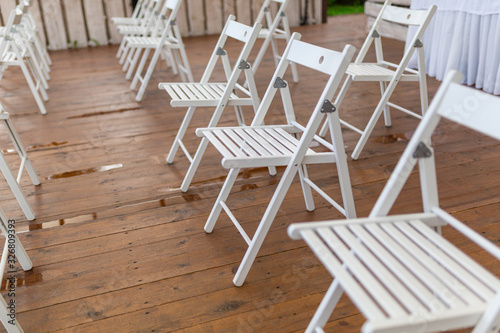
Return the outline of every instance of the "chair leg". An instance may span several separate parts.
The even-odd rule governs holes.
[[[241,286],[244,282],[252,265],[273,222],[289,188],[299,168],[299,164],[293,164],[293,161],[291,161],[284,173],[262,218],[242,261],[232,282],[237,286]]]
[[[138,92],[136,97],[136,101],[138,102],[142,101],[142,99],[150,79],[156,66],[158,60],[160,56],[161,50],[157,49],[154,53],[152,59],[151,59],[145,75],[142,79],[141,85]],[[140,76],[141,71],[142,73],[142,67],[140,73],[138,68],[137,72]],[[148,54],[150,49],[148,49],[145,54],[145,56]],[[134,79],[135,81],[136,77],[138,79],[137,75]]]
[[[279,58],[280,56],[276,40],[275,38],[272,38],[271,43],[272,50],[273,52],[273,56],[275,63],[276,66],[278,66],[279,62]]]
[[[44,104],[28,70],[26,66],[22,60],[19,54],[17,52],[16,56],[18,57],[21,69],[24,75],[29,87],[42,114],[46,114],[47,112],[45,108]],[[44,99],[44,100],[48,100],[48,95],[47,97],[44,88],[40,86],[40,90]]]
[[[173,144],[170,150],[166,160],[169,164],[173,163],[176,154],[179,148],[181,142],[186,132],[196,109],[196,107],[189,107],[184,118],[176,136]]]
[[[126,40],[126,36],[123,37],[118,50],[116,56],[116,58],[120,59],[122,54],[124,50]]]
[[[194,80],[190,66],[187,55],[183,44],[179,49],[180,56],[182,61],[181,63],[182,67],[181,70],[183,69],[186,74],[188,82],[193,82]]]
[[[384,108],[384,116],[385,126],[387,127],[391,127],[392,125],[390,110],[390,107],[386,104]],[[381,97],[383,97],[384,94],[387,87],[387,83],[383,81],[380,82]]]
[[[0,294],[0,320],[7,331],[9,333],[21,333],[25,332],[23,330],[16,319],[14,319],[14,325],[11,324],[13,319],[11,319],[8,315],[9,313],[5,299]],[[8,322],[10,321],[11,323]]]
[[[34,169],[26,151],[10,119],[5,119],[4,122],[7,128],[9,136],[14,145],[15,148],[19,155],[21,159],[25,159],[25,168],[29,175],[34,185],[39,185],[40,181],[37,174]]]
[[[340,107],[345,96],[352,82],[352,77],[348,76],[344,82],[343,86],[338,94],[336,99],[334,103],[336,105],[337,109],[340,109]],[[324,138],[326,136],[328,129],[328,121],[325,121],[318,135]]]
[[[239,168],[235,169],[230,169],[223,186],[218,196],[207,221],[205,225],[204,230],[208,233],[212,232],[219,217],[222,209],[221,202],[225,202],[235,182],[240,170]]]
[[[183,181],[181,185],[181,188],[182,192],[187,192],[188,189],[193,179],[197,169],[198,168],[202,158],[205,151],[208,146],[209,141],[207,138],[203,137],[201,142],[192,161]]]
[[[301,166],[298,170],[303,193],[306,206],[306,209],[311,212],[315,210],[315,206],[310,185],[304,180],[308,178],[308,175],[307,168],[305,165],[301,165]]]
[[[7,182],[23,211],[28,220],[32,220],[36,218],[31,207],[24,195],[20,186],[16,180],[5,159],[3,153],[0,152],[0,169],[4,176]]]
[[[480,319],[476,326],[472,332],[473,333],[479,333],[490,332],[492,333],[497,332],[500,328],[500,292],[497,292],[496,296],[490,303],[487,309]]]
[[[123,65],[122,70],[125,71],[127,70],[127,65],[126,61],[127,59],[130,55],[130,53],[133,53],[134,49],[130,49],[130,48],[127,41],[127,37],[124,37],[122,41],[124,41],[124,47],[120,58],[119,59],[119,65]]]
[[[123,63],[118,63],[123,65],[122,67],[122,71],[126,72],[128,69],[136,52],[138,51],[137,48],[129,48],[128,52],[123,54],[122,57],[124,57]]]
[[[307,328],[305,332],[308,333],[315,333],[317,328],[323,328],[326,324],[328,320],[333,312],[339,300],[343,293],[343,290],[339,283],[337,279],[335,279],[327,291],[325,295]]]
[[[130,79],[135,75],[136,77],[138,74],[140,75],[147,59],[148,58],[143,56],[147,53],[148,54],[148,50],[145,50],[137,69],[135,69],[143,50],[141,49],[136,48],[133,53],[133,57],[127,60],[128,65],[129,63],[128,70],[125,77],[128,81]],[[135,89],[135,84],[134,87],[131,86],[131,90]],[[136,81],[135,77],[134,77],[132,81]],[[134,74],[134,70],[135,70],[135,74]],[[129,54],[132,55],[132,53]],[[142,63],[142,68],[141,66]]]
[[[245,122],[241,106],[234,106],[235,111],[237,119],[239,126],[244,126],[245,124]]]

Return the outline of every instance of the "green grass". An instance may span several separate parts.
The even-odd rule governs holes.
[[[330,5],[329,7],[328,5],[327,15],[330,16],[343,15],[350,14],[363,13],[364,11],[364,5]]]

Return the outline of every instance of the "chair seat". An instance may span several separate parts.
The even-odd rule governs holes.
[[[274,32],[274,38],[279,39],[285,39],[286,41],[287,37],[286,34],[280,30],[276,29]],[[268,28],[264,28],[260,30],[258,38],[265,38],[270,34],[270,30]]]
[[[159,37],[136,37],[130,36],[125,38],[127,38],[128,45],[133,48],[156,48],[159,46],[161,38]],[[172,41],[167,39],[163,42],[165,46],[177,44]]]
[[[347,74],[352,75],[354,81],[389,81],[394,77],[395,71],[375,63],[363,63],[359,64],[351,63],[348,68]],[[418,75],[414,74],[403,74],[400,79],[400,81],[418,81]]]
[[[151,29],[147,29],[143,27],[139,26],[119,25],[121,26],[117,26],[118,30],[118,31],[120,34],[129,35],[144,35],[149,33]]]
[[[333,222],[326,225],[308,227],[304,225],[296,230],[309,245],[367,319],[362,332],[399,332],[408,331],[410,325],[416,331],[428,332],[474,326],[500,287],[500,280],[470,258],[424,223],[423,215],[435,220],[439,219],[431,214],[414,214],[402,216],[379,217],[377,221],[357,220]]]
[[[8,65],[14,65],[18,64],[18,61],[16,56],[14,52],[6,52],[0,60],[1,64]]]
[[[112,19],[111,17],[112,22],[116,25],[137,25],[141,23],[141,20],[136,18],[124,17],[113,17]]]
[[[171,96],[171,106],[176,107],[204,107],[217,106],[223,95],[226,85],[226,83],[160,83],[159,88],[164,90]],[[231,94],[227,105],[233,105],[248,106],[252,105],[252,100],[244,91],[245,97],[240,97],[234,93]]]
[[[196,134],[205,136],[216,148],[223,155],[222,164],[225,168],[259,167],[280,166],[286,166],[290,160],[299,145],[299,140],[284,129],[294,130],[294,126],[283,126],[279,127],[273,126],[245,126],[243,127],[234,127],[206,129],[198,129]],[[316,152],[309,148],[304,159],[304,163],[335,163],[335,158],[332,152],[325,153],[321,152]]]

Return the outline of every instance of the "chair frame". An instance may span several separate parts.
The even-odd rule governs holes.
[[[442,225],[449,225],[500,261],[500,248],[474,231],[439,207],[434,152],[430,145],[431,137],[441,119],[445,118],[486,135],[500,140],[500,135],[498,131],[500,98],[460,85],[462,74],[452,70],[446,77],[438,91],[428,111],[416,130],[371,212],[368,218],[337,221],[292,224],[287,231],[292,239],[304,239],[329,271],[335,278],[305,332],[321,332],[344,290],[367,319],[363,327],[362,332],[432,332],[456,329],[475,326],[473,333],[497,332],[500,327],[500,280],[444,239],[440,233]],[[419,166],[423,206],[423,213],[387,216],[417,162]],[[363,274],[364,282],[353,277],[359,276],[360,268],[353,266],[360,256],[371,271]],[[384,246],[387,250],[374,250],[374,245],[369,245],[370,237]],[[349,244],[351,259],[344,253],[348,248],[342,244]],[[371,252],[361,253],[363,246],[371,248]],[[406,311],[401,313],[393,312],[405,305]],[[366,280],[373,275],[381,282]],[[408,300],[417,298],[421,301],[411,304]],[[406,251],[405,259],[397,258]],[[423,278],[426,271],[433,272]],[[344,232],[350,229],[355,235]],[[373,236],[369,236],[363,230],[367,230]],[[385,291],[392,294],[383,296]],[[385,230],[385,235],[377,230]],[[379,267],[372,266],[380,262]],[[412,241],[405,241],[406,237]],[[363,290],[359,289],[361,283]]]
[[[243,284],[284,198],[297,173],[300,178],[307,210],[312,212],[315,208],[311,189],[313,189],[343,214],[348,217],[356,216],[349,174],[338,114],[335,107],[330,101],[333,97],[355,52],[355,48],[347,44],[342,53],[333,51],[299,41],[301,35],[295,32],[291,38],[270,83],[252,124],[244,127],[226,127],[198,129],[197,134],[213,144],[223,156],[222,165],[230,170],[205,226],[205,232],[211,233],[222,210],[224,210],[249,246],[235,276],[233,282],[237,287]],[[253,237],[249,237],[225,203],[241,168],[256,167],[275,167],[280,165],[287,166]],[[301,125],[296,121],[288,84],[281,79],[292,62],[312,69],[328,75],[328,80],[306,126]],[[309,178],[306,164],[336,163],[343,203],[343,207],[322,190]],[[287,121],[287,125],[264,125],[264,118],[279,89]],[[325,116],[331,132],[331,144],[315,134]],[[232,131],[246,133],[247,137],[235,147],[231,141],[238,142],[234,135],[232,140],[224,139],[222,133],[230,137]],[[291,152],[275,152],[279,147],[275,141],[287,146],[286,142],[292,142],[297,135],[295,151],[290,147]],[[330,151],[314,153],[309,148],[314,139]],[[253,131],[266,133],[260,139],[252,135]],[[268,135],[277,139],[271,139],[267,145],[264,138]],[[254,157],[252,150],[260,152]],[[246,150],[248,155],[241,154]]]
[[[192,82],[193,78],[189,63],[182,38],[179,28],[175,21],[180,7],[183,0],[166,0],[161,12],[159,20],[163,20],[162,24],[158,24],[150,37],[126,37],[128,47],[135,50],[129,53],[129,57],[127,61],[130,63],[126,78],[129,79],[134,71],[136,64],[138,64],[130,87],[131,90],[135,90],[139,81],[141,83],[136,97],[136,101],[142,101],[143,96],[160,56],[163,56],[172,67],[174,74],[180,74],[182,82]],[[143,77],[143,71],[152,49],[155,50]],[[138,60],[142,52],[142,57],[140,61]],[[160,35],[158,41],[156,34]]]
[[[23,270],[26,271],[32,269],[33,265],[27,253],[11,225],[4,212],[0,207],[0,230],[5,238],[5,244],[2,252],[0,264],[0,276],[3,277],[7,265],[11,268],[13,264],[8,260],[12,255],[10,250],[14,249],[15,258],[20,264]],[[14,325],[8,322],[14,320],[9,316],[10,312],[4,298],[0,295],[0,320],[8,333],[22,333],[24,332],[16,318],[14,321]],[[14,248],[11,247],[13,243]]]
[[[206,139],[202,140],[193,158],[182,142],[197,107],[216,107],[209,123],[208,127],[216,126],[226,106],[234,106],[239,125],[245,125],[241,106],[252,106],[256,113],[260,103],[251,66],[247,60],[262,26],[258,23],[251,27],[235,21],[235,15],[230,15],[211,56],[200,82],[191,84],[165,83],[160,83],[159,88],[167,91],[171,98],[178,95],[180,90],[186,85],[195,87],[209,85],[217,86],[224,85],[223,92],[220,97],[208,98],[196,98],[192,100],[188,98],[172,99],[171,106],[176,107],[189,107],[167,157],[167,163],[172,164],[177,152],[180,147],[191,164],[181,186],[183,192],[187,191],[209,143]],[[224,46],[229,37],[244,43],[234,67],[232,69],[229,58]],[[227,82],[219,83],[211,81],[211,77],[215,69],[220,58]],[[248,90],[236,82],[243,72],[248,83]],[[235,91],[241,92],[243,99],[234,95]]]
[[[383,111],[386,128],[392,126],[390,112],[390,106],[420,120],[428,108],[428,101],[424,49],[421,39],[431,20],[436,10],[436,5],[431,6],[428,10],[416,10],[391,6],[391,0],[387,0],[384,4],[369,33],[354,63],[349,66],[347,78],[336,101],[336,105],[340,106],[352,81],[380,81],[381,98],[364,130],[360,129],[341,119],[342,124],[362,136],[359,140],[351,156],[355,160],[357,160]],[[414,25],[419,26],[400,63],[396,64],[384,60],[381,38],[378,31],[383,21],[393,22],[404,25]],[[421,105],[421,115],[389,101],[393,92],[400,81],[419,81]],[[372,43],[374,42],[377,64],[363,63]],[[406,68],[415,51],[417,52],[418,64],[418,70]],[[377,69],[377,74],[364,74],[366,68]],[[325,124],[320,132],[320,136],[325,136],[327,129]]]
[[[259,37],[264,39],[263,43],[256,58],[253,63],[253,70],[255,74],[270,44],[272,48],[273,56],[276,66],[279,64],[280,55],[276,41],[278,39],[286,40],[287,45],[290,40],[291,34],[288,18],[286,14],[286,10],[291,0],[265,0],[256,18],[255,22],[258,22],[264,25],[264,21],[265,21],[267,28],[261,30]],[[294,82],[298,82],[299,78],[297,68],[295,64],[291,64],[292,76]],[[280,5],[273,19],[270,7],[272,2]],[[282,29],[278,28],[281,23]]]

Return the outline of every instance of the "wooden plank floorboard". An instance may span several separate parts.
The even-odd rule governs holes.
[[[26,175],[20,183],[37,216],[36,220],[27,222],[5,182],[0,182],[1,206],[17,224],[20,237],[34,263],[33,271],[17,271],[18,320],[27,332],[302,332],[308,324],[332,279],[305,244],[288,238],[286,228],[293,222],[341,219],[340,214],[315,194],[316,211],[307,213],[298,179],[293,183],[244,286],[240,288],[233,287],[232,278],[247,247],[227,217],[222,214],[212,234],[206,235],[203,226],[227,174],[215,149],[208,149],[190,190],[184,194],[178,188],[190,164],[180,151],[170,166],[165,160],[185,110],[170,107],[166,93],[156,88],[159,82],[179,80],[163,62],[157,66],[142,102],[138,104],[116,58],[116,45],[52,52],[52,67],[47,115],[41,116],[19,70],[8,68],[0,86],[0,101],[10,113],[42,183],[34,187]],[[496,244],[500,244],[499,202],[500,168],[500,143],[443,122],[434,136],[441,205]],[[394,110],[392,128],[386,128],[380,120],[358,161],[348,160],[358,216],[367,216],[419,122]],[[228,203],[249,234],[253,234],[284,169],[279,167],[277,176],[270,176],[265,168],[243,170],[237,179]],[[298,27],[303,40],[338,50],[348,42],[359,48],[364,40],[365,19],[363,15],[332,18],[326,25]],[[367,122],[380,97],[378,84],[353,83],[340,110],[341,117],[362,127]],[[299,84],[286,75],[299,121],[307,119],[320,93],[325,79],[301,68]],[[365,319],[344,295],[325,330],[336,332],[358,332]],[[185,38],[185,42],[194,77],[200,79],[218,36]],[[456,231],[447,227],[442,231],[447,238],[500,277],[500,265]],[[416,174],[411,177],[392,211],[396,213],[420,210],[419,178]],[[329,193],[339,197],[339,185],[335,167],[310,166],[310,176]],[[415,110],[419,109],[419,92],[411,83],[401,83],[390,100]],[[193,153],[200,141],[194,134],[195,128],[207,126],[212,110],[199,108],[196,113],[184,142]],[[269,49],[256,76],[257,87],[262,96],[275,69]],[[20,164],[6,134],[0,131],[0,147],[14,169]],[[398,61],[403,49],[403,43],[384,39],[386,61]],[[273,103],[266,123],[279,123],[283,117],[279,98]],[[360,135],[343,128],[347,154],[351,153]],[[220,121],[221,125],[235,125],[234,110],[226,109]],[[440,83],[429,77],[428,82],[429,97],[433,97]],[[232,60],[237,56],[236,44],[227,47]],[[245,115],[249,122],[254,111],[245,107]],[[223,72],[213,75],[222,81]],[[260,43],[250,58],[255,58]]]

